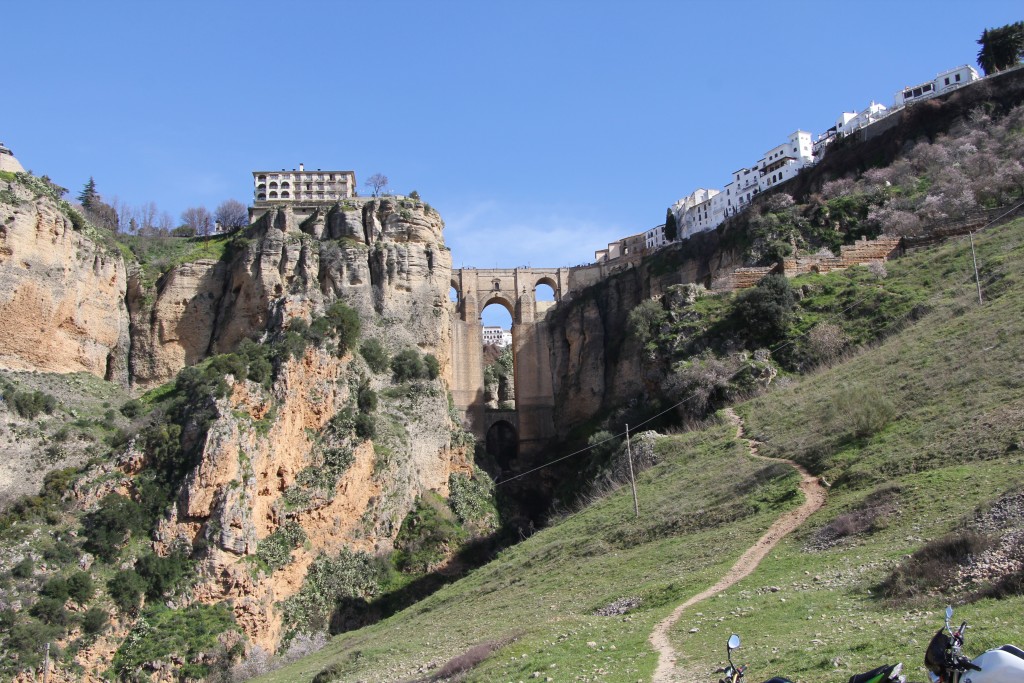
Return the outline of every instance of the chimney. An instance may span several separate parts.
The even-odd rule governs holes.
[[[303,163],[300,163],[299,166],[299,170],[301,173],[304,169],[304,167]]]

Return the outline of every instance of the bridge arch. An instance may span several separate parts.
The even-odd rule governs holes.
[[[536,292],[537,288],[542,285],[549,286],[554,294],[554,300],[558,302],[561,298],[561,296],[558,283],[551,277],[546,275],[540,278],[534,283],[533,288],[534,292]]]
[[[533,458],[555,434],[553,418],[554,402],[550,342],[546,319],[549,310],[570,295],[569,268],[535,268],[489,269],[464,268],[452,270],[450,284],[458,298],[449,309],[452,319],[450,385],[455,406],[464,416],[477,441],[500,456],[502,467],[522,467],[526,461],[513,465],[514,457]],[[493,304],[500,305],[511,315],[513,333],[512,347],[513,363],[514,409],[488,407],[491,398],[485,390],[482,309]],[[554,297],[544,296],[546,287],[551,288]],[[540,300],[536,289],[543,284]],[[510,440],[516,444],[513,452]]]
[[[482,313],[484,309],[493,304],[501,306],[507,310],[512,319],[514,328],[516,321],[516,305],[506,297],[499,294],[493,294],[493,295],[484,299],[483,304],[480,308],[480,312]]]
[[[519,455],[519,436],[517,427],[511,421],[504,419],[491,420],[486,432],[485,445],[486,451],[500,468],[502,472],[508,472],[513,470]]]

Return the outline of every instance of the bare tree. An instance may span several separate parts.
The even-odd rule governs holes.
[[[167,235],[174,226],[172,217],[168,212],[164,211],[160,215],[158,220],[155,225],[151,227],[163,235]]]
[[[248,211],[246,206],[240,202],[234,199],[227,199],[218,206],[215,212],[215,221],[220,224],[223,230],[227,230],[248,225]]]
[[[364,184],[371,189],[372,196],[377,197],[386,190],[389,183],[387,176],[380,173],[376,173],[367,179]]]
[[[139,221],[143,230],[150,230],[157,227],[157,221],[158,209],[155,202],[150,201],[140,207],[139,214]],[[168,224],[171,222],[168,215]]]
[[[209,236],[212,232],[213,224],[212,218],[210,212],[204,207],[200,206],[198,207],[188,207],[181,215],[181,219],[184,225],[194,229],[197,235]]]

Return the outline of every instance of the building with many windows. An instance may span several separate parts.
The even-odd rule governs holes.
[[[483,342],[485,346],[490,345],[496,346],[502,348],[509,346],[512,342],[512,336],[511,332],[498,326],[483,326]]]
[[[256,206],[281,203],[301,203],[334,202],[356,196],[356,179],[353,171],[324,171],[320,169],[313,171],[306,171],[303,164],[299,164],[298,170],[260,171],[253,171],[254,193],[254,201]]]
[[[975,69],[969,65],[962,66],[940,73],[933,80],[914,86],[905,87],[895,95],[895,106],[900,107],[915,103],[950,91],[976,81],[981,78]]]

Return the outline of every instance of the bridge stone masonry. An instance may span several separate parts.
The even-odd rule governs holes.
[[[545,314],[569,293],[569,268],[535,268],[489,269],[462,268],[452,270],[451,285],[458,296],[452,315],[452,393],[456,408],[465,415],[471,430],[481,443],[487,442],[489,432],[496,428],[515,434],[518,455],[532,455],[555,435],[553,419],[554,397],[550,364],[551,352]],[[483,333],[481,313],[490,304],[502,305],[512,316],[512,341],[515,396],[515,410],[486,410],[484,396]],[[537,285],[547,285],[554,291],[555,301],[536,301]],[[501,459],[510,460],[506,452]]]

